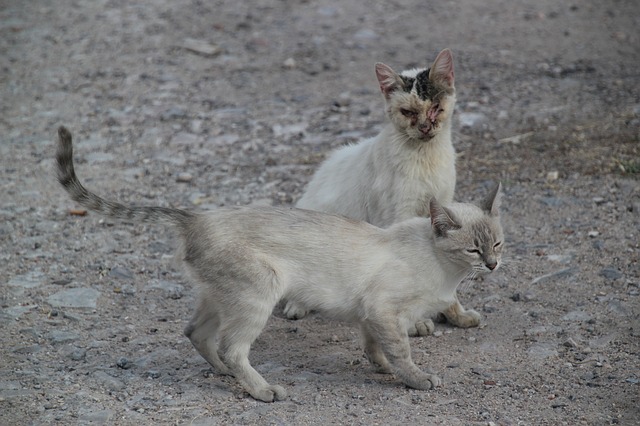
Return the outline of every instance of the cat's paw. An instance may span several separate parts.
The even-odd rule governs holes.
[[[416,337],[425,336],[433,334],[435,327],[434,322],[430,319],[426,319],[417,322],[408,328],[408,335],[411,337]]]
[[[465,328],[475,327],[479,326],[482,317],[477,311],[469,309],[459,313],[455,316],[447,319],[449,322],[458,327]]]
[[[432,374],[429,376],[429,380],[431,383],[431,388],[434,388],[439,387],[442,385],[442,381],[439,376],[435,375],[436,374]]]
[[[292,302],[288,301],[285,306],[283,312],[288,319],[295,320],[303,318],[309,313],[307,310],[299,306]]]
[[[287,395],[286,391],[282,386],[276,385],[270,385],[264,388],[256,389],[248,392],[252,395],[251,396],[258,400],[265,402],[272,402],[285,399]]]

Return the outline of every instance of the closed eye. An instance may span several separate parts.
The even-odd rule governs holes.
[[[417,113],[414,111],[406,109],[400,109],[400,113],[406,117],[412,118],[417,116]]]
[[[498,241],[500,242],[496,242],[493,247],[494,249],[497,248],[502,245],[502,241]]]
[[[472,254],[480,254],[480,250],[476,249],[467,249],[466,252]]]

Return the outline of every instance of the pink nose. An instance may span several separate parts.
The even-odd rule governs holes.
[[[493,262],[491,263],[486,263],[487,268],[489,268],[492,272],[497,266],[497,262]]]
[[[427,124],[429,125],[424,125],[419,127],[420,132],[426,135],[431,131],[431,125]]]

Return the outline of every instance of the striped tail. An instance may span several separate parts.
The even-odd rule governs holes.
[[[59,138],[56,155],[58,180],[74,201],[88,209],[109,217],[120,219],[140,222],[163,223],[181,227],[196,215],[179,209],[160,207],[130,207],[120,203],[106,200],[85,188],[78,179],[75,173],[73,161],[73,149],[71,133],[62,125],[58,130]]]

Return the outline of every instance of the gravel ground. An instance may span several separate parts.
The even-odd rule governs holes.
[[[416,0],[372,1],[250,0],[246,1],[0,0],[0,250],[0,425],[288,424],[571,425],[639,424],[640,165],[640,5],[636,0],[559,2],[548,0],[427,2]],[[314,315],[293,323],[278,310],[252,349],[252,363],[270,382],[284,385],[292,396],[272,405],[252,400],[232,379],[215,374],[181,334],[194,306],[194,292],[172,260],[173,236],[161,227],[119,223],[80,213],[53,179],[55,129],[63,123],[75,134],[78,174],[94,191],[127,202],[206,209],[238,204],[294,204],[315,170],[331,149],[378,133],[386,120],[372,65],[379,60],[397,69],[428,65],[444,46],[454,51],[458,97],[454,143],[459,154],[457,199],[476,200],[496,179],[504,182],[504,225],[508,243],[504,268],[488,277],[464,284],[461,300],[484,315],[481,327],[463,330],[439,323],[433,336],[411,339],[415,363],[438,371],[445,384],[432,392],[407,389],[390,376],[375,373],[362,354],[357,329]]]

